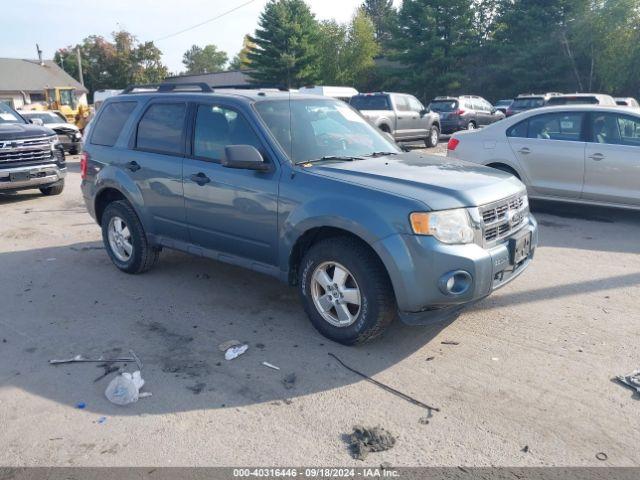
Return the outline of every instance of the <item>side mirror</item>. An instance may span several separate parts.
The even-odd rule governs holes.
[[[223,166],[228,168],[243,169],[261,171],[266,171],[270,169],[270,165],[266,163],[260,153],[255,147],[248,145],[230,145],[225,148],[225,157],[221,162]]]
[[[427,107],[428,108],[425,108],[420,111],[420,115],[423,116],[429,113],[430,113],[431,110]]]
[[[495,114],[497,110],[495,107],[492,107],[491,110],[491,114]]]
[[[30,123],[39,126],[43,126],[44,124],[43,120],[39,118],[33,118],[29,120]]]

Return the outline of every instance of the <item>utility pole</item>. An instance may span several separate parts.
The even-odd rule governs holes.
[[[84,86],[81,57],[80,46],[77,46],[76,52],[77,56],[78,69],[79,75],[79,79],[80,83]]]

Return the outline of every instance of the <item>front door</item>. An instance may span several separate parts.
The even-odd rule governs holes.
[[[584,112],[560,112],[537,115],[511,127],[507,133],[509,143],[531,188],[531,194],[567,198],[580,198],[583,185],[586,142],[582,140],[583,136],[582,131],[585,116]]]
[[[183,179],[186,214],[191,242],[216,254],[227,254],[239,259],[252,261],[273,266],[277,264],[277,207],[279,170],[273,159],[269,159],[261,142],[245,116],[234,108],[221,104],[203,104],[195,105],[193,132],[191,144],[191,155],[184,160]],[[266,172],[227,168],[221,164],[226,145],[253,145],[265,156],[265,161],[272,163],[273,168]]]
[[[607,202],[639,206],[640,202],[640,117],[625,114],[592,112],[591,117],[591,130],[590,141],[587,145],[586,154],[585,181],[583,198],[594,201]]]

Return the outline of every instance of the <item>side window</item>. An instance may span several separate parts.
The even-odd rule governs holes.
[[[406,96],[400,95],[395,95],[394,98],[395,103],[398,111],[409,111],[410,107]]]
[[[571,141],[580,141],[582,125],[584,113],[575,113],[561,112],[535,116],[529,119],[528,138],[552,140]]]
[[[592,125],[592,140],[597,143],[608,144],[628,145],[633,146],[640,146],[640,119],[622,115],[610,114],[594,114]]]
[[[183,135],[186,113],[186,103],[154,103],[147,109],[138,125],[136,145],[138,149],[154,151],[171,154],[181,154],[183,150]]]
[[[195,124],[193,144],[193,156],[218,161],[224,158],[225,147],[229,145],[250,145],[262,152],[262,144],[242,114],[232,109],[213,105],[198,105],[197,110]]]
[[[413,96],[409,96],[408,98],[411,111],[418,112],[422,111],[424,108],[422,104],[414,97]]]
[[[512,126],[508,129],[506,133],[508,137],[527,138],[528,120],[524,120]]]
[[[112,102],[105,106],[98,119],[94,127],[93,125],[90,143],[92,144],[112,147],[117,140],[128,118],[136,106],[137,102]]]

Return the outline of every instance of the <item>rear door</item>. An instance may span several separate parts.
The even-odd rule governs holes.
[[[592,112],[590,116],[589,129],[589,141],[586,148],[585,181],[583,198],[594,201],[607,202],[640,206],[640,116],[612,113]]]
[[[193,104],[193,115],[190,153],[184,164],[184,191],[186,214],[191,242],[196,245],[220,255],[228,254],[236,258],[276,266],[278,249],[277,229],[278,167],[269,156],[260,137],[245,115],[236,108],[223,102],[207,103]],[[227,145],[252,145],[260,151],[267,162],[272,163],[272,170],[265,172],[250,170],[226,168],[221,163]],[[255,262],[250,267],[257,268]]]
[[[406,139],[411,137],[412,133],[411,133],[414,122],[414,112],[411,111],[408,99],[406,95],[394,94],[392,98],[394,105],[394,109],[396,116],[396,124],[395,139]]]
[[[144,200],[144,206],[150,216],[153,223],[151,231],[161,236],[185,242],[188,238],[185,217],[182,181],[182,171],[185,147],[185,135],[187,104],[183,101],[157,99],[149,103],[144,110],[139,120],[127,154],[119,159],[120,167],[136,184]]]
[[[568,198],[579,198],[582,191],[584,176],[586,143],[584,140],[585,112],[556,112],[532,116],[507,130],[508,141],[525,175],[528,179],[532,195],[538,195]]]

